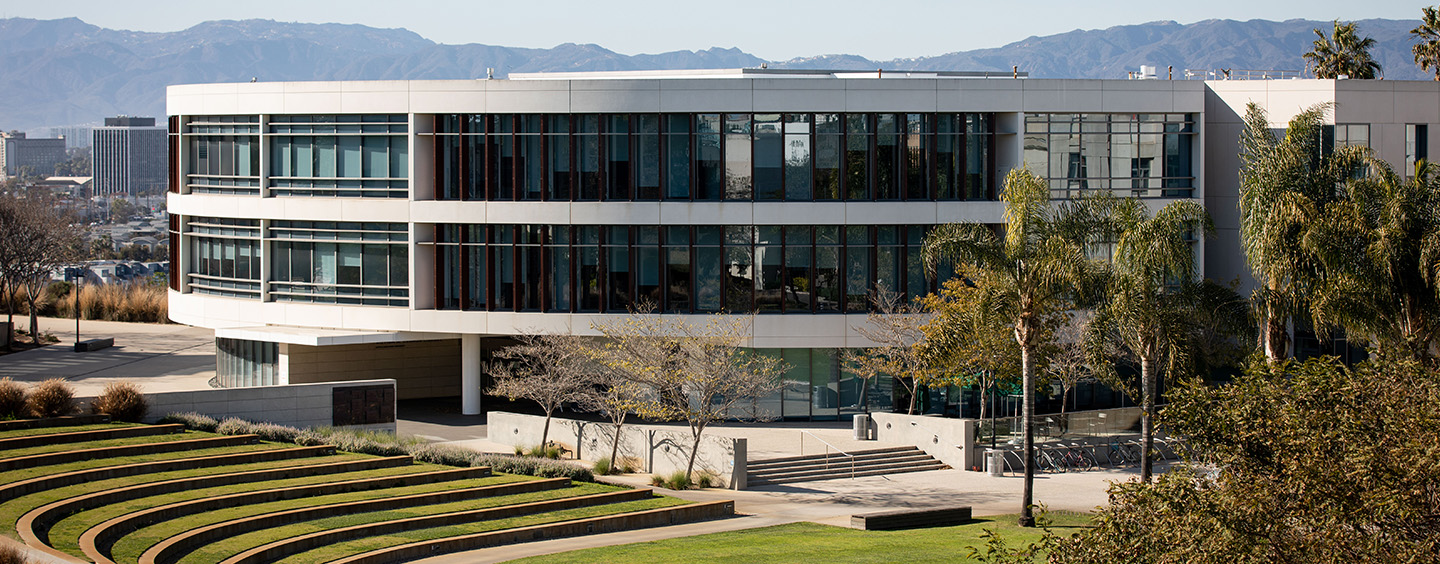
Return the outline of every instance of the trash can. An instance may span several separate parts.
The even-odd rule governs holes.
[[[989,476],[998,477],[1003,477],[1004,473],[1004,451],[995,449],[986,449],[985,453],[986,465],[986,470]]]
[[[870,433],[870,419],[868,414],[855,414],[853,417],[853,426],[854,440],[864,441],[871,440]]]

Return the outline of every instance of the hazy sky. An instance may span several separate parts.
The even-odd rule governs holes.
[[[0,0],[0,16],[51,19],[73,16],[102,27],[147,31],[176,31],[206,20],[255,18],[316,23],[354,23],[377,27],[404,27],[436,42],[452,44],[477,43],[518,47],[550,47],[562,43],[594,43],[626,55],[732,46],[769,60],[834,53],[855,54],[878,60],[931,55],[1002,45],[1032,36],[1161,20],[1189,23],[1209,19],[1419,19],[1422,3],[1387,0],[1213,0],[1198,2],[1071,0],[1002,1],[846,0],[744,0],[690,1],[474,0],[240,0],[213,2],[190,0]]]

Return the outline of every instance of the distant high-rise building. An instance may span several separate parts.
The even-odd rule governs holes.
[[[52,127],[48,129],[50,138],[64,138],[67,150],[89,147],[92,140],[92,135],[93,125],[72,125],[68,126]]]
[[[104,126],[93,128],[91,145],[93,186],[94,193],[98,195],[119,194],[133,195],[165,191],[167,179],[167,139],[165,127],[156,127],[154,118],[120,116],[104,119]]]
[[[0,134],[0,175],[6,178],[18,175],[23,167],[29,167],[32,173],[41,176],[49,176],[55,173],[55,165],[66,160],[65,139],[49,139],[27,138],[24,132],[13,131]]]

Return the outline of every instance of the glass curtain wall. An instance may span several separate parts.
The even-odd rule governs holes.
[[[1088,191],[1108,191],[1118,196],[1148,198],[1189,197],[1194,184],[1192,157],[1195,132],[1193,114],[1027,114],[1025,118],[1024,165],[1048,181],[1053,198],[1075,198]]]
[[[839,114],[784,113],[698,114],[451,114],[435,116],[436,133],[421,134],[434,144],[436,199],[449,200],[546,201],[876,201],[993,200],[995,178],[993,113],[861,113]]]
[[[869,294],[881,285],[908,298],[934,292],[937,282],[925,272],[920,247],[928,225],[845,226],[615,226],[471,225],[444,224],[436,226],[436,243],[428,243],[436,257],[436,308],[490,311],[625,312],[638,302],[651,302],[663,311],[679,313],[757,312],[766,314],[856,312],[870,311]]]
[[[319,196],[404,198],[408,196],[408,117],[403,114],[379,115],[277,115],[269,118],[266,136],[270,147],[269,180],[274,196]],[[436,170],[440,174],[457,174],[458,165],[451,150],[443,155],[444,170]]]
[[[215,338],[217,380],[220,387],[229,388],[276,385],[280,383],[278,377],[278,343],[224,338]]]
[[[187,247],[190,253],[188,269],[185,275],[192,292],[239,298],[259,299],[261,295],[261,249],[260,224],[259,220],[202,217],[192,217],[186,225]]]
[[[387,306],[409,306],[407,224],[387,223],[355,223],[275,221],[269,230],[271,277],[269,284],[270,294],[276,301],[284,301]]]
[[[185,183],[192,193],[204,193],[258,195],[260,191],[260,134],[259,115],[242,116],[189,116],[184,125],[183,142],[186,153]]]

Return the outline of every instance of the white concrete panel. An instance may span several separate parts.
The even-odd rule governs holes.
[[[1169,113],[1176,112],[1173,93],[1169,90],[1159,91],[1145,91],[1116,90],[1103,92],[1101,111],[1116,113]],[[1152,82],[1150,81],[1133,81],[1137,82]]]
[[[340,113],[404,113],[408,112],[409,93],[403,90],[365,91],[351,91],[347,90],[341,93],[339,103]]]
[[[966,222],[996,224],[1003,222],[1004,206],[1003,202],[937,202],[936,207],[936,223],[955,223]]]
[[[1023,97],[1024,112],[1100,112],[1104,111],[1102,91],[1097,88],[1032,88],[1027,84]]]
[[[846,202],[794,202],[792,203],[774,203],[756,204],[753,208],[753,222],[758,225],[801,225],[844,224],[846,216]]]
[[[931,202],[846,202],[845,207],[845,223],[851,225],[882,224],[924,224],[936,222],[936,204]]]
[[[571,83],[570,111],[577,112],[658,112],[660,107],[660,90],[656,81],[615,82],[611,81],[578,81]]]
[[[490,202],[484,209],[484,217],[472,217],[465,222],[480,223],[494,223],[565,224],[570,222],[570,209],[573,204],[561,202],[548,203],[538,202]]]
[[[717,83],[701,86],[691,87],[680,85],[671,85],[667,83],[661,86],[659,112],[748,112],[754,109],[750,89],[747,84],[737,88],[733,83],[724,85]],[[698,81],[682,81],[689,83]]]
[[[489,202],[426,201],[415,201],[410,204],[410,216],[412,221],[419,223],[482,223],[486,221]],[[559,206],[563,204],[556,203],[551,205]]]
[[[762,88],[758,86],[752,91],[752,106],[756,111],[795,112],[843,112],[846,106],[846,94],[844,90],[819,88]]]
[[[1394,119],[1396,123],[1440,123],[1440,88],[1431,87],[1425,90],[1417,90],[1412,88],[1396,89],[1394,101]]]
[[[487,112],[498,113],[522,113],[565,112],[570,110],[570,93],[563,83],[541,84],[539,88],[518,88],[513,84],[502,84],[503,81],[496,81],[487,93]]]
[[[311,114],[337,113],[341,102],[341,94],[335,91],[330,92],[309,92],[287,93],[285,96],[284,107],[280,110],[284,113]]]
[[[661,204],[657,202],[610,203],[592,202],[577,202],[569,205],[570,216],[564,222],[576,224],[601,225],[658,225],[661,221]],[[674,204],[663,204],[667,206]]]
[[[454,91],[432,90],[420,90],[410,92],[408,98],[408,106],[411,111],[417,113],[484,113],[488,111],[487,104],[487,94],[483,91],[474,91],[460,90]]]
[[[299,303],[278,302],[283,308],[282,324],[306,327],[331,328],[348,328],[344,326],[342,306]]]
[[[337,198],[341,212],[341,216],[347,221],[396,222],[408,222],[411,203],[407,200],[391,199],[359,199]]]
[[[684,203],[667,203],[661,206],[659,223],[667,225],[676,224],[719,225],[747,224],[753,222],[753,211],[755,204],[744,202],[688,202]]]
[[[411,330],[409,310],[402,308],[382,307],[344,306],[339,308],[341,312],[341,327],[348,329],[357,329],[381,331]]]
[[[933,81],[923,80],[906,80],[898,81],[900,85],[910,86],[903,88],[886,85],[888,87],[867,87],[865,79],[848,79],[845,102],[846,111],[855,112],[934,112],[937,106],[937,96]]]

